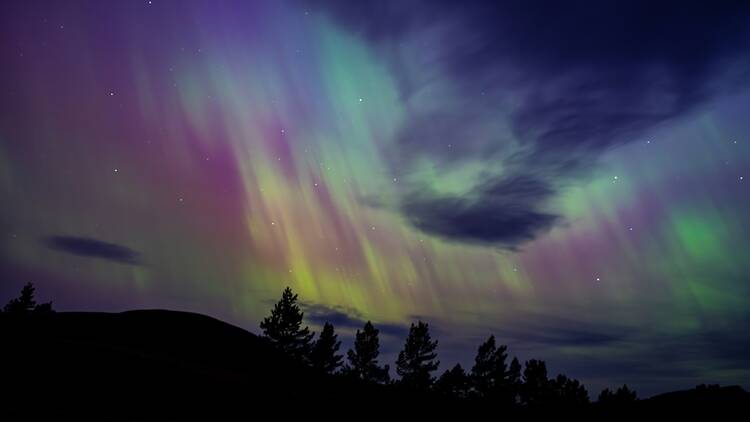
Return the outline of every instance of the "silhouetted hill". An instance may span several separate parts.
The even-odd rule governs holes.
[[[660,394],[643,401],[643,404],[647,407],[655,407],[666,408],[679,406],[683,408],[697,408],[701,409],[713,407],[719,408],[720,407],[744,408],[750,411],[750,393],[738,386],[728,386],[724,387],[714,386],[700,386],[693,389]]]
[[[664,393],[626,405],[614,404],[603,406],[599,403],[594,404],[591,415],[621,417],[647,416],[651,417],[660,416],[667,416],[671,419],[678,417],[700,418],[709,417],[714,420],[733,419],[742,414],[746,414],[750,407],[750,394],[739,386],[729,386],[723,387],[702,385],[693,389]]]
[[[229,413],[269,407],[271,403],[311,404],[315,402],[345,399],[356,391],[364,391],[371,386],[343,386],[344,380],[320,374],[278,353],[264,339],[242,329],[206,316],[192,313],[157,310],[145,310],[119,313],[59,313],[42,316],[17,316],[0,314],[2,384],[13,386],[4,397],[11,406],[4,406],[3,412],[30,414],[29,410],[53,414],[102,416],[125,415],[124,419],[153,417],[157,415],[166,416],[190,415],[195,413]]]
[[[419,394],[394,387],[378,386],[347,378],[324,375],[279,353],[267,340],[240,328],[206,316],[192,313],[158,310],[144,310],[119,313],[84,313],[80,312],[20,315],[0,314],[0,381],[4,387],[0,402],[0,420],[36,419],[46,416],[68,419],[125,420],[180,419],[193,418],[225,420],[263,418],[269,411],[288,418],[326,415],[331,419],[352,419],[354,415],[368,417],[398,414],[445,416],[454,412],[466,417],[495,412],[507,416],[520,410],[509,409],[487,400],[449,398],[428,393]],[[750,394],[738,387],[711,386],[664,394],[623,407],[598,405],[564,408],[581,416],[600,416],[631,412],[654,414],[660,412],[746,410],[750,400]],[[534,411],[561,410],[545,408]]]

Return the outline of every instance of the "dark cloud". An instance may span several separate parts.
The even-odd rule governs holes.
[[[401,209],[414,226],[426,232],[460,240],[498,244],[511,249],[516,245],[533,238],[536,234],[549,228],[557,221],[558,216],[537,210],[541,200],[551,193],[551,188],[539,179],[518,176],[510,179],[498,179],[477,188],[467,196],[446,196],[426,195],[417,193],[403,200]]]
[[[605,323],[595,325],[591,322],[532,314],[515,324],[510,324],[511,329],[502,328],[497,332],[498,336],[511,344],[521,346],[534,356],[545,356],[559,370],[590,381],[595,385],[599,379],[608,383],[623,382],[641,386],[647,395],[680,385],[688,388],[698,382],[727,382],[737,378],[737,374],[748,373],[750,358],[746,352],[750,346],[750,336],[747,329],[749,320],[745,314],[729,325],[709,324],[702,328],[676,333],[658,331],[646,326],[640,327],[617,325]]]
[[[481,329],[487,332],[487,336],[494,333],[499,343],[513,345],[521,345],[525,347],[540,348],[567,347],[584,347],[589,348],[602,347],[628,343],[638,335],[637,330],[631,327],[618,324],[606,323],[595,323],[579,319],[566,318],[542,313],[535,313],[518,311],[515,318],[505,321],[501,327],[487,326]]]
[[[132,265],[138,265],[142,262],[139,253],[127,247],[90,238],[67,236],[51,236],[42,240],[44,245],[53,250],[62,252],[78,256],[102,259],[114,262]]]
[[[429,182],[416,181],[402,193],[400,210],[408,221],[425,232],[460,241],[494,243],[510,249],[541,234],[562,219],[546,206],[561,189],[590,175],[600,156],[610,148],[634,141],[658,125],[693,112],[716,95],[745,83],[750,67],[750,1],[686,1],[674,2],[626,1],[601,2],[579,1],[553,3],[545,1],[456,2],[387,0],[375,2],[321,1],[305,2],[329,13],[333,19],[371,42],[390,61],[406,103],[423,88],[435,83],[449,86],[456,98],[421,109],[414,106],[397,136],[389,160],[402,173],[416,157],[429,157],[443,170],[470,161],[488,168],[465,192],[452,195],[438,194],[429,189]],[[427,59],[415,66],[421,71],[411,74],[404,69],[414,69],[413,46]],[[405,45],[411,46],[410,55],[392,53]],[[516,189],[512,183],[525,183]]]
[[[559,327],[552,329],[547,328],[545,329],[524,331],[508,330],[501,329],[497,332],[499,336],[515,343],[534,344],[548,346],[558,346],[591,347],[604,346],[623,341],[627,338],[628,332],[623,330],[613,331],[605,331],[601,328]]]
[[[630,385],[639,385],[639,392],[646,396],[680,386],[684,388],[691,387],[701,382],[712,383],[734,383],[750,374],[748,367],[750,363],[747,352],[750,342],[746,329],[707,329],[688,333],[678,334],[655,333],[649,330],[634,335],[628,340],[598,349],[582,349],[576,353],[569,354],[559,353],[553,355],[557,366],[567,372],[588,380],[592,385],[604,383],[604,387],[626,382]],[[618,356],[617,360],[611,357]]]
[[[312,323],[321,326],[327,322],[333,324],[335,328],[339,329],[341,328],[354,330],[361,329],[367,321],[359,312],[354,309],[338,306],[328,306],[320,304],[308,303],[301,302],[300,306],[305,313],[305,319]],[[399,337],[405,337],[408,332],[408,328],[402,325],[373,322],[373,325],[384,335]]]

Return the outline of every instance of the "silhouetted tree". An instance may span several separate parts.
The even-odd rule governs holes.
[[[326,322],[318,339],[314,344],[311,351],[310,360],[313,367],[323,371],[323,372],[331,374],[335,373],[342,364],[343,355],[337,354],[342,342],[337,341],[337,336],[334,331],[334,327],[330,323]]]
[[[506,362],[507,356],[507,346],[504,345],[496,346],[494,334],[479,346],[475,359],[475,363],[471,371],[471,378],[474,390],[480,397],[490,398],[504,404],[515,404],[515,398],[514,381],[509,370]]]
[[[460,364],[456,364],[453,368],[445,371],[438,379],[435,383],[435,389],[439,394],[459,398],[464,398],[468,396],[471,386],[471,380]]]
[[[581,406],[589,403],[589,397],[586,388],[577,380],[569,378],[563,374],[559,374],[551,383],[554,396],[554,401],[559,404],[566,406]]]
[[[513,402],[513,404],[517,404],[520,399],[520,392],[522,385],[521,375],[522,369],[521,365],[518,359],[514,357],[509,366],[507,374],[507,392],[508,400]]]
[[[293,358],[305,361],[309,359],[311,347],[311,342],[314,334],[310,332],[308,326],[302,327],[304,314],[297,305],[298,295],[293,293],[288,286],[283,292],[282,297],[274,306],[269,317],[267,317],[259,324],[264,334],[277,347],[282,351]]]
[[[4,312],[11,314],[27,314],[31,313],[38,314],[42,314],[54,312],[52,308],[52,302],[37,304],[34,297],[35,289],[32,283],[26,283],[22,289],[19,297],[11,300],[4,306]]]
[[[636,401],[637,401],[637,394],[635,390],[630,390],[626,384],[614,391],[614,393],[606,387],[601,393],[598,398],[598,403],[605,405],[613,405],[618,406],[627,405]]]
[[[479,347],[475,359],[475,363],[471,371],[471,376],[474,389],[481,396],[487,396],[496,389],[497,381],[505,376],[506,368],[505,360],[508,356],[505,352],[507,348],[502,345],[498,348],[495,343],[495,338],[493,334],[483,343]]]
[[[523,374],[523,385],[521,391],[521,395],[522,403],[530,407],[541,406],[549,403],[554,399],[552,386],[548,378],[546,363],[540,360],[532,359],[525,362],[525,368]]]
[[[32,312],[36,304],[34,296],[35,289],[32,283],[28,283],[21,289],[21,295],[17,298],[12,299],[5,305],[4,310],[6,312],[16,314]]]
[[[354,348],[347,351],[347,358],[349,362],[344,369],[345,374],[370,382],[379,383],[386,383],[390,380],[389,373],[389,365],[380,368],[377,360],[379,353],[379,332],[369,320],[364,326],[363,331],[357,330],[355,337]]]
[[[396,362],[396,372],[401,378],[401,384],[408,388],[418,390],[428,390],[434,381],[431,373],[437,369],[439,365],[435,351],[438,344],[437,340],[432,341],[429,332],[428,324],[420,321],[416,325],[412,323],[403,350],[399,352],[398,358]]]

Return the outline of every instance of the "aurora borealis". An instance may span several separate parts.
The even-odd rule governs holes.
[[[287,284],[300,295],[315,330],[328,319],[345,335],[369,319],[382,328],[386,360],[392,360],[409,323],[421,317],[435,326],[442,365],[470,362],[480,341],[493,332],[519,358],[545,358],[551,370],[580,378],[592,391],[626,382],[644,395],[709,382],[750,386],[750,124],[750,5],[742,2],[602,2],[477,2],[470,5],[427,1],[335,2],[125,0],[113,2],[5,1],[0,6],[0,240],[3,300],[29,280],[61,310],[119,310],[156,307],[203,312],[254,330]]]

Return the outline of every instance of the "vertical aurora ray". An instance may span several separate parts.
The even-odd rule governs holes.
[[[253,328],[286,284],[309,303],[340,309],[383,324],[402,325],[419,316],[432,321],[446,333],[461,332],[441,343],[446,356],[468,362],[479,338],[493,331],[505,336],[522,356],[548,358],[553,367],[573,367],[573,358],[600,360],[648,355],[647,338],[688,336],[718,327],[742,327],[748,316],[750,229],[747,169],[750,164],[750,124],[738,110],[746,109],[750,94],[745,91],[717,100],[688,119],[667,122],[636,141],[607,151],[582,178],[561,180],[559,194],[547,205],[562,216],[558,225],[514,251],[479,242],[452,241],[416,229],[400,211],[399,202],[418,186],[440,195],[468,196],[482,177],[511,171],[508,161],[483,157],[483,145],[473,139],[502,139],[501,156],[521,152],[521,142],[506,122],[495,119],[466,126],[464,142],[434,141],[439,153],[408,154],[402,138],[404,126],[423,110],[461,109],[488,99],[467,99],[434,62],[441,51],[439,33],[425,29],[389,50],[321,13],[291,4],[250,2],[239,5],[180,2],[180,13],[170,1],[151,5],[91,5],[84,10],[51,5],[44,15],[9,5],[1,53],[14,58],[3,71],[0,123],[1,262],[11,274],[38,282],[61,309],[122,309],[138,307],[169,307],[204,312]],[[131,247],[143,258],[139,265],[125,265],[64,254],[41,247],[39,239],[54,235],[102,239]],[[610,343],[562,346],[527,339],[556,331],[561,321],[626,334]],[[706,372],[733,383],[750,374],[748,367],[718,371],[721,362],[708,355]],[[521,93],[501,93],[504,114],[522,102]],[[403,93],[406,80],[420,82],[410,96]],[[391,56],[406,57],[404,68],[393,67]],[[17,289],[16,283],[1,286],[5,298]],[[603,383],[592,374],[578,376]]]

